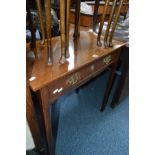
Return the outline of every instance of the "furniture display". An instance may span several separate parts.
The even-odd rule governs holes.
[[[113,46],[112,44],[112,40],[115,28],[119,18],[121,10],[123,3],[124,0],[120,0],[120,2],[117,12],[116,10],[117,0],[114,0],[111,11],[110,16],[108,22],[108,23],[105,34],[104,39],[104,47]],[[104,24],[106,14],[109,2],[109,0],[106,0],[105,4],[105,8],[102,16],[101,22],[99,28],[98,36],[97,41],[98,46],[102,46],[102,44],[100,40],[101,35],[103,26]],[[112,24],[112,21],[114,17],[114,23]],[[110,32],[110,30],[111,25],[112,25],[112,29]],[[115,15],[115,19],[114,16],[114,14]],[[109,34],[109,39],[108,37]]]
[[[70,5],[71,1],[70,0],[64,1],[65,0],[60,0],[60,22],[61,42],[61,50],[60,63],[63,64],[66,62],[66,58],[70,57],[69,56],[69,47],[68,49],[69,43],[69,23],[70,9]],[[40,26],[40,30],[42,34],[42,42],[40,43],[44,43],[45,38],[45,34],[46,31],[47,45],[48,46],[47,63],[48,65],[52,65],[53,61],[54,61],[53,54],[52,42],[50,41],[52,36],[51,31],[51,4],[50,0],[45,0],[44,4],[45,12],[45,24],[46,22],[45,28],[45,32],[44,31],[43,21],[42,16],[41,4],[39,0],[36,0],[37,7]],[[104,41],[104,45],[105,47],[110,46],[112,46],[112,40],[114,32],[123,4],[123,0],[117,1],[119,0],[114,0],[112,4],[112,7],[110,11],[110,16],[108,22],[107,28],[105,34]],[[75,26],[74,37],[76,38],[78,37],[80,33],[80,28],[79,30],[80,24],[80,0],[78,0],[77,2],[76,0],[75,19]],[[106,14],[110,1],[106,0],[105,4],[105,8],[102,16],[101,23],[99,27],[98,37],[97,42],[98,46],[101,46],[101,42],[100,39],[103,25],[104,25],[105,18]],[[94,18],[93,20],[95,24],[97,20],[97,14],[99,5],[99,1],[97,0],[95,2]],[[36,49],[35,47],[34,49],[34,50],[36,58],[37,58]],[[115,19],[113,25],[112,24],[112,20],[115,15]],[[109,33],[110,29],[111,25],[112,25],[112,31],[110,32]],[[34,44],[31,44],[35,46],[34,41],[34,39],[32,39],[33,43]],[[32,38],[34,38],[34,35],[32,35]],[[32,30],[34,29],[32,26]],[[119,2],[118,4],[116,3]],[[109,39],[108,37],[109,34]]]
[[[96,31],[96,26],[98,25],[97,21],[98,23],[97,19],[96,21],[97,15],[104,14],[102,13],[106,10],[105,20],[107,21],[109,19],[112,6],[115,5],[116,5],[116,8],[115,10],[118,10],[120,6],[119,2],[120,3],[122,3],[121,1],[117,1],[117,3],[115,4],[114,5],[115,1],[116,0],[108,0],[108,7],[107,4],[107,0],[103,0],[103,1],[96,0],[95,2],[87,2],[88,4],[93,6],[94,10],[93,25],[93,30]],[[126,17],[126,16],[129,6],[129,0],[124,0],[123,3],[122,8],[121,6],[120,14],[124,16],[124,20]],[[101,20],[100,18],[99,23]]]
[[[78,40],[73,41],[73,28],[71,29],[70,36],[70,43],[69,47],[70,51],[70,58],[67,59],[67,63],[63,64],[64,65],[59,64],[59,58],[61,54],[61,50],[60,41],[59,37],[52,38],[52,45],[55,50],[53,54],[56,60],[53,62],[53,66],[47,66],[46,61],[47,47],[44,49],[40,49],[42,52],[42,57],[39,59],[34,61],[33,65],[29,62],[31,62],[33,57],[27,58],[27,68],[31,69],[31,74],[29,77],[29,84],[32,90],[37,94],[40,101],[39,105],[40,104],[45,127],[46,137],[48,145],[49,155],[55,150],[52,147],[52,130],[50,106],[53,101],[67,92],[76,88],[77,88],[85,83],[102,72],[110,66],[112,66],[112,73],[111,73],[105,94],[104,99],[101,110],[104,110],[105,106],[106,106],[108,97],[109,97],[110,89],[115,71],[116,66],[120,51],[125,44],[121,42],[113,40],[114,46],[110,48],[105,49],[96,45],[96,41],[97,37],[95,33],[90,32],[89,29],[81,27],[81,34]]]
[[[104,48],[102,46],[98,46],[97,41],[98,35],[88,28],[86,27],[80,27],[80,0],[77,1],[77,5],[75,15],[75,25],[69,24],[70,0],[60,0],[60,26],[61,36],[52,38],[51,29],[51,5],[50,0],[45,0],[45,34],[46,38],[41,41],[36,41],[36,48],[40,53],[40,57],[34,58],[29,44],[27,44],[27,49],[29,52],[26,59],[28,73],[27,77],[28,81],[27,85],[29,89],[27,88],[27,92],[31,90],[38,100],[37,104],[40,110],[41,117],[43,121],[42,124],[45,134],[45,140],[47,144],[48,152],[49,155],[54,155],[55,153],[52,124],[51,106],[58,98],[68,92],[81,86],[104,71],[110,67],[111,71],[109,78],[101,107],[101,112],[105,109],[109,97],[116,68],[120,53],[126,43],[117,40],[113,40],[113,44],[112,45],[113,32],[115,28],[115,23],[112,29],[111,36],[110,40]],[[115,1],[111,12],[109,20],[109,25],[111,25],[113,14],[114,16],[115,5]],[[34,122],[30,121],[30,128],[38,133],[38,127],[33,128],[33,123]],[[119,17],[120,10],[119,8],[114,23],[118,22],[117,16]],[[35,142],[39,144],[39,137],[33,136]],[[107,33],[109,33],[110,26],[108,26],[107,29]],[[100,39],[105,39],[105,37],[100,35]],[[31,110],[35,109],[32,105]],[[32,103],[31,100],[27,103]],[[41,15],[40,16],[40,20],[42,20]],[[31,98],[30,94],[28,97]],[[108,37],[108,34],[105,36]],[[40,28],[44,26],[40,26]],[[39,10],[39,4],[38,7]]]
[[[97,32],[96,28],[97,28],[99,23],[100,23],[103,12],[104,11],[106,6],[105,5],[105,1],[103,0],[99,0],[101,1],[95,0],[97,1],[85,1],[85,2],[89,7],[90,5],[93,11],[93,13],[81,12],[80,13],[80,25],[83,26],[90,27],[92,28],[93,26],[93,31]],[[121,9],[121,12],[120,13],[122,17],[123,15],[125,20],[126,16],[129,6],[129,4],[128,0],[124,0],[123,5]],[[106,14],[105,19],[105,21],[108,21],[113,3],[112,1],[109,1],[109,3]],[[75,10],[73,7],[70,11],[70,21],[73,25],[75,22]],[[116,7],[116,11],[118,9],[119,5],[117,5]],[[72,0],[71,2],[73,2]]]

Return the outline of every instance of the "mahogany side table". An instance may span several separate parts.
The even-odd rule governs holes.
[[[46,59],[47,55],[46,51],[46,47],[42,48],[40,44],[36,43],[37,48],[40,49],[40,57],[32,62],[33,57],[27,57],[27,68],[32,71],[29,77],[29,85],[31,90],[35,93],[39,100],[39,104],[41,113],[41,116],[43,120],[43,124],[45,131],[45,135],[47,143],[48,149],[48,155],[54,155],[54,151],[52,129],[51,105],[54,101],[67,92],[77,88],[85,83],[105,70],[111,66],[112,68],[104,98],[101,108],[101,110],[104,110],[110,93],[110,88],[111,88],[116,66],[118,61],[120,52],[125,45],[126,44],[116,40],[113,41],[113,47],[109,48],[98,47],[96,41],[97,43],[97,35],[87,28],[80,27],[80,35],[78,39],[73,39],[73,26],[71,26],[69,46],[69,50],[70,56],[67,60],[65,64],[59,64],[59,60],[61,52],[61,48],[60,37],[56,37],[51,39],[52,41],[54,61],[52,66],[48,66],[46,63]]]

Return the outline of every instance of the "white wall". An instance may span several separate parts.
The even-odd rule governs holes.
[[[35,147],[32,137],[29,127],[28,123],[26,123],[26,150],[33,149]]]

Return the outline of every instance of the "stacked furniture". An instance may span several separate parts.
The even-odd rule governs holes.
[[[52,124],[51,110],[51,106],[59,97],[72,90],[78,88],[87,82],[91,79],[98,75],[111,66],[111,73],[108,80],[106,89],[101,106],[101,112],[105,109],[111,89],[117,64],[119,57],[121,51],[126,44],[117,40],[113,40],[114,31],[121,12],[121,9],[123,5],[123,0],[118,1],[114,0],[113,4],[111,8],[107,27],[105,37],[101,34],[104,23],[107,9],[109,5],[110,1],[106,0],[105,4],[105,8],[103,11],[100,25],[98,34],[94,33],[90,28],[80,26],[80,1],[77,1],[75,15],[75,25],[69,23],[70,8],[71,0],[60,0],[60,36],[56,37],[52,37],[51,28],[51,4],[50,0],[44,0],[45,16],[45,25],[43,21],[42,10],[40,0],[36,0],[38,10],[38,14],[40,23],[40,30],[43,36],[41,41],[36,41],[33,48],[27,44],[27,51],[29,51],[27,55],[27,104],[32,105],[31,94],[33,94],[37,99],[37,103],[34,104],[39,108],[40,114],[41,122],[43,129],[44,137],[44,141],[46,141],[47,145],[47,154],[52,155],[55,153]],[[27,117],[29,125],[33,134],[41,132],[41,130],[35,132],[35,130],[38,130],[38,127],[34,126],[30,120],[31,111],[35,111],[34,106],[29,106],[30,108],[27,113]],[[43,145],[41,149],[39,147],[43,144],[35,134],[33,137],[35,142],[39,148],[36,149],[41,152],[40,150],[46,149]],[[35,52],[35,58],[33,55],[33,49]]]

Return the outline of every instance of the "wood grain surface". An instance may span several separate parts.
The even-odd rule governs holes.
[[[58,63],[61,55],[61,48],[60,37],[58,37],[52,38],[53,50],[54,59],[53,64],[52,66],[47,66],[46,61],[47,53],[46,47],[42,48],[40,48],[41,54],[40,58],[36,60],[34,60],[34,63],[32,63],[33,59],[32,57],[27,57],[27,65],[30,69],[31,70],[31,74],[29,78],[34,77],[35,77],[35,79],[31,81],[29,81],[29,83],[33,91],[36,91],[52,82],[61,78],[80,68],[81,68],[89,63],[90,63],[111,53],[125,45],[125,43],[118,41],[114,40],[113,43],[113,47],[109,48],[98,47],[97,44],[97,35],[87,28],[82,28],[81,26],[81,34],[78,40],[74,40],[73,37],[73,28],[71,29],[70,34],[70,42],[69,46],[70,56],[67,60],[65,64],[62,65]],[[38,46],[41,46],[38,42]]]

